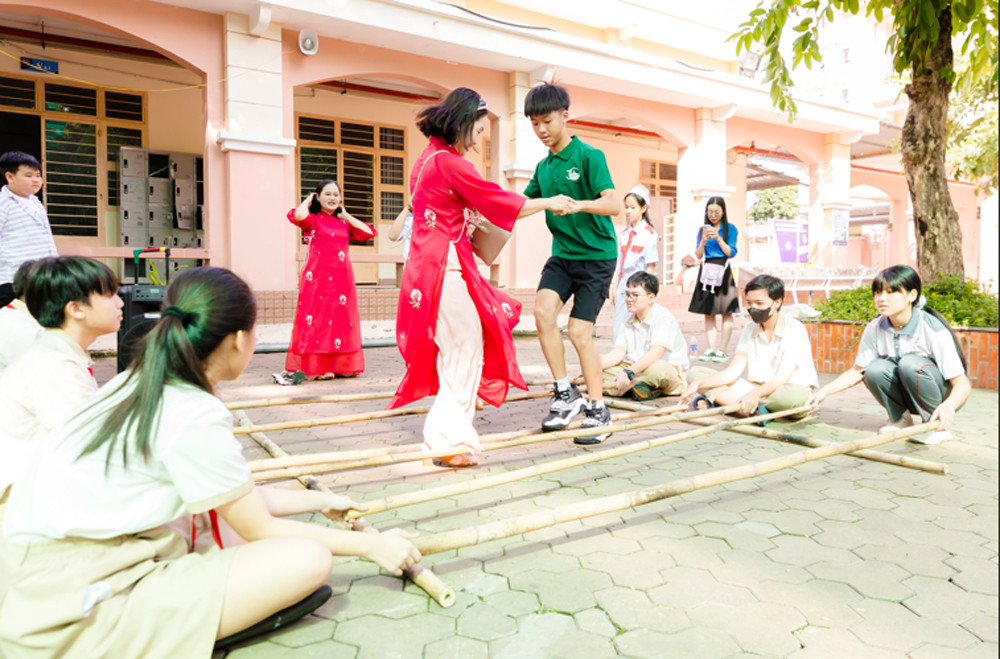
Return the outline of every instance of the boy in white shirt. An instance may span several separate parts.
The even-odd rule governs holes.
[[[660,287],[656,276],[640,270],[627,279],[624,296],[629,314],[620,328],[614,349],[602,357],[604,395],[623,396],[630,392],[636,399],[646,400],[665,395],[679,395],[686,387],[685,373],[689,365],[684,338],[674,316],[665,308],[655,302]]]
[[[0,308],[15,298],[12,281],[17,268],[25,261],[58,255],[56,249],[49,222],[44,207],[36,196],[42,186],[41,166],[37,159],[29,154],[13,150],[0,156],[0,168],[5,184],[0,191]]]
[[[717,372],[704,367],[692,368],[689,377],[691,382],[684,392],[684,398],[697,408],[709,403],[722,406],[739,404],[741,416],[781,411],[805,405],[818,383],[807,329],[797,320],[780,312],[785,294],[784,284],[780,279],[767,275],[760,275],[751,280],[745,288],[746,305],[753,322],[744,327],[738,343],[737,353],[724,370]]]
[[[15,298],[8,304],[0,309],[0,373],[31,345],[43,329],[30,313],[24,301],[24,286],[28,273],[34,261],[27,261],[20,266],[15,274],[13,281],[13,291]]]
[[[123,302],[117,294],[119,283],[113,272],[101,262],[82,256],[63,256],[41,259],[33,264],[26,279],[24,295],[28,309],[45,330],[0,376],[0,481],[0,501],[8,486],[16,479],[25,456],[27,444],[47,433],[70,417],[75,410],[98,390],[86,349],[101,335],[117,331],[121,323]]]

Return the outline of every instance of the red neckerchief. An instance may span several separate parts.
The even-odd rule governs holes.
[[[213,509],[208,512],[211,525],[211,533],[214,540],[220,549],[224,548],[218,524],[218,516],[216,511]],[[196,519],[197,515],[192,515],[191,551],[192,553],[194,551],[196,536],[197,538]]]
[[[625,263],[625,259],[628,253],[632,243],[633,239],[637,233],[636,229],[630,227],[630,232],[628,240],[624,249],[622,252],[622,260],[620,269],[619,274],[619,280],[623,275],[624,267]]]

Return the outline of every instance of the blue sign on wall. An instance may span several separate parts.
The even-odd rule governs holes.
[[[20,57],[20,69],[38,72],[57,74],[59,66],[57,61],[44,60],[27,57]]]

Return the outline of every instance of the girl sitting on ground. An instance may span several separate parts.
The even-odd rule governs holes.
[[[232,430],[232,415],[212,393],[218,382],[238,378],[253,354],[256,305],[248,284],[222,268],[196,268],[181,274],[168,289],[162,315],[130,369],[110,381],[85,408],[42,440],[11,491],[0,540],[0,567],[10,587],[0,606],[0,653],[7,657],[96,656],[121,657],[209,657],[214,644],[271,616],[263,627],[275,628],[277,611],[284,620],[309,613],[330,596],[326,582],[332,567],[331,554],[362,556],[397,575],[421,559],[418,550],[401,533],[363,534],[272,517],[337,506],[326,493],[257,488]],[[177,519],[214,509],[247,543],[219,551],[189,553],[184,537],[166,526]],[[357,508],[348,498],[342,506]]]
[[[940,429],[914,441],[926,444],[937,444],[952,438],[950,430],[956,412],[967,399],[971,391],[966,362],[956,336],[944,318],[926,304],[919,274],[908,265],[895,265],[880,272],[871,283],[874,302],[879,314],[865,327],[853,367],[816,392],[810,402],[818,405],[831,395],[855,385],[862,380],[888,414],[888,423],[879,431],[889,433],[915,424],[911,414],[919,415],[924,422],[940,420]]]

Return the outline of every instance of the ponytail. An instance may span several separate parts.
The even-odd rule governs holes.
[[[104,419],[93,437],[81,453],[81,457],[107,445],[107,465],[117,444],[121,443],[123,463],[127,465],[130,451],[138,453],[146,460],[150,458],[152,441],[157,429],[165,386],[171,382],[188,383],[210,393],[213,389],[205,372],[205,361],[227,336],[238,331],[251,331],[256,321],[256,304],[250,287],[240,278],[228,270],[212,267],[189,269],[174,280],[167,291],[160,320],[140,343],[139,350],[123,383],[112,395],[128,390],[123,399],[110,403],[111,409],[91,420]],[[100,402],[108,401],[110,396],[105,394]]]
[[[968,373],[968,364],[965,356],[963,347],[957,335],[946,319],[936,310],[926,305],[926,299],[922,295],[914,308],[920,309],[934,317],[941,322],[948,331],[951,336],[964,370]]]

